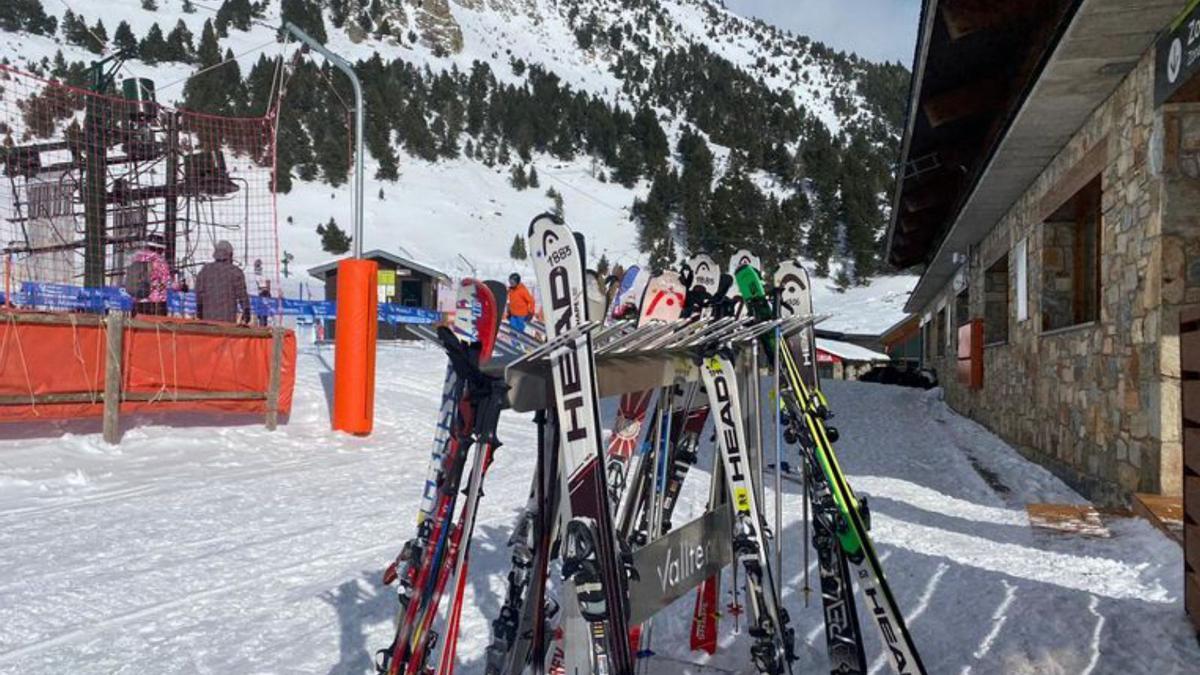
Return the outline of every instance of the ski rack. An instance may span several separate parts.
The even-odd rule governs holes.
[[[547,408],[552,404],[548,358],[553,351],[586,334],[593,338],[600,398],[699,380],[699,372],[695,363],[695,351],[702,346],[712,344],[740,345],[754,342],[765,333],[778,329],[785,338],[808,326],[818,324],[829,315],[807,315],[756,323],[750,317],[700,318],[680,323],[637,326],[627,322],[603,326],[596,322],[589,322],[547,343],[537,343],[523,335],[515,340],[532,348],[520,353],[513,346],[497,342],[497,351],[483,370],[491,375],[504,378],[509,386],[509,407],[518,412],[528,412]],[[409,329],[419,337],[440,347],[434,326],[416,324]]]
[[[807,315],[759,323],[750,318],[693,319],[684,323],[653,324],[635,328],[628,323],[603,326],[590,322],[514,359],[506,359],[504,355],[494,358],[483,370],[504,377],[509,387],[509,405],[515,411],[526,412],[549,408],[552,404],[548,356],[555,350],[586,334],[590,334],[593,340],[599,392],[601,398],[699,380],[699,371],[695,363],[695,350],[703,345],[717,343],[742,344],[756,339],[766,332],[779,328],[786,337],[827,317]]]

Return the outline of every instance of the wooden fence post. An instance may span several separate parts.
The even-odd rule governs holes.
[[[266,407],[265,424],[268,430],[274,431],[277,427],[281,381],[281,372],[283,353],[283,346],[284,328],[276,326],[271,328],[272,349],[270,363],[269,381],[266,399]]]
[[[103,438],[109,444],[118,444],[120,439],[120,428],[119,411],[122,395],[122,375],[123,335],[125,327],[125,315],[119,312],[113,312],[108,315],[106,323],[105,380],[103,419]]]

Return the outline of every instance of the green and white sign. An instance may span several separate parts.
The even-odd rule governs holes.
[[[1169,99],[1195,75],[1200,71],[1200,0],[1192,0],[1186,8],[1159,39],[1156,46],[1155,105],[1160,105]]]

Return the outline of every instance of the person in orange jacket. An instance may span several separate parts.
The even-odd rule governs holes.
[[[525,331],[527,321],[535,314],[535,303],[532,295],[526,286],[522,284],[519,274],[513,272],[508,279],[507,317],[511,328],[521,332]]]

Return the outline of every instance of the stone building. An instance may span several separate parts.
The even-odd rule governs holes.
[[[924,269],[905,309],[920,316],[926,365],[938,369],[949,405],[984,424],[1096,502],[1126,504],[1135,492],[1180,496],[1184,480],[1183,429],[1181,409],[1180,311],[1200,301],[1200,76],[1197,3],[1180,0],[1102,0],[990,3],[963,0],[925,0],[903,151],[903,170],[895,192],[886,250],[892,265]],[[955,377],[960,360],[982,359],[982,383]],[[982,324],[982,349],[963,330],[974,321]]]

